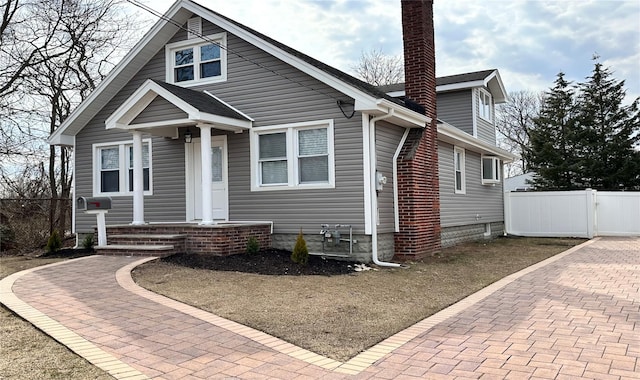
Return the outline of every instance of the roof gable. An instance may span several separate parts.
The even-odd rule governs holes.
[[[436,92],[443,92],[468,89],[479,87],[485,87],[489,89],[496,103],[502,103],[506,102],[508,96],[503,84],[498,69],[490,69],[481,71],[453,75],[436,78]],[[404,83],[399,83],[383,86],[377,88],[391,96],[404,96]]]
[[[424,126],[427,117],[404,107],[404,103],[387,95],[378,89],[343,72],[329,66],[211,10],[189,0],[178,0],[98,86],[74,111],[49,138],[50,144],[73,144],[73,136],[81,130],[135,75],[138,69],[146,64],[187,22],[194,14],[205,19],[266,52],[355,100],[355,110],[376,114],[386,113],[391,109],[396,110],[394,118],[407,126]]]
[[[177,137],[177,130],[171,127],[204,123],[214,124],[216,128],[236,131],[250,128],[252,124],[252,119],[209,93],[197,91],[149,79],[142,84],[120,107],[109,116],[105,122],[106,129],[151,129],[155,132],[159,131],[161,135],[169,137]],[[137,123],[135,122],[139,115],[159,96],[181,111],[178,115],[185,116],[169,120],[156,121]]]

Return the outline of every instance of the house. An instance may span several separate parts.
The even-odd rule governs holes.
[[[496,147],[495,105],[507,102],[507,94],[497,68],[481,71],[436,78],[436,104],[438,123],[438,152],[441,238],[442,246],[448,246],[460,242],[483,237],[493,237],[503,234],[504,226],[502,164],[514,160],[515,155]],[[398,99],[405,99],[405,83],[386,86],[380,86],[381,90]]]
[[[225,254],[243,251],[248,237],[256,237],[262,245],[291,249],[301,228],[311,251],[388,265],[393,256],[414,258],[433,252],[454,235],[480,230],[480,236],[497,231],[502,219],[500,164],[511,156],[495,147],[490,128],[476,113],[492,112],[494,102],[504,98],[497,70],[478,80],[457,79],[438,87],[438,108],[451,101],[450,125],[437,120],[432,1],[402,1],[407,81],[401,97],[390,95],[190,0],[178,0],[112,72],[49,138],[50,143],[74,147],[74,197],[111,197],[112,207],[106,215],[108,245],[99,247],[98,252],[163,254],[182,250]],[[78,235],[93,233],[96,216],[74,209],[74,230]],[[458,96],[469,101],[460,107],[453,105]],[[457,120],[456,111],[473,112]],[[475,100],[487,92],[482,104]]]
[[[533,186],[530,181],[533,181],[535,174],[534,172],[527,172],[527,173],[505,178],[504,181],[504,192],[515,191],[526,191],[533,190]]]

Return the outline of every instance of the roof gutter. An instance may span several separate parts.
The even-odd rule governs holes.
[[[510,163],[520,158],[516,155],[488,143],[470,135],[463,131],[442,121],[438,120],[437,131],[438,129],[438,140],[488,155],[497,156],[506,163]]]
[[[378,238],[377,234],[378,214],[378,199],[376,187],[377,183],[377,169],[376,165],[377,161],[375,132],[376,122],[393,117],[395,113],[395,109],[391,108],[387,114],[375,117],[369,120],[369,146],[370,158],[369,162],[370,178],[371,183],[370,184],[371,218],[372,254],[372,260],[375,265],[386,267],[400,267],[400,264],[380,261],[378,257]]]

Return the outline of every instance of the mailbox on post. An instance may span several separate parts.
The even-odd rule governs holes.
[[[105,215],[112,206],[111,199],[110,197],[79,197],[76,201],[76,206],[77,210],[82,210],[89,214],[96,214],[97,219],[98,241],[98,246],[103,246],[107,245],[106,226]]]
[[[86,211],[99,210],[107,210],[111,209],[111,197],[78,197],[76,206],[78,210]]]

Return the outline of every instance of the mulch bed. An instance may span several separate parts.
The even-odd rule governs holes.
[[[330,276],[350,274],[356,271],[355,263],[351,262],[336,260],[319,256],[310,255],[308,262],[305,266],[294,263],[291,259],[291,252],[285,250],[271,249],[260,250],[257,254],[239,254],[224,256],[217,256],[202,254],[194,254],[182,253],[161,259],[160,261],[190,268],[250,273],[268,275],[289,275],[293,276],[308,275],[319,275]],[[25,256],[48,258],[61,258],[70,259],[93,255],[96,251],[89,249],[74,249],[70,247],[66,247],[54,253],[43,253],[42,249],[36,250]]]
[[[82,249],[64,248],[52,253],[44,253],[38,256],[44,258],[63,258],[70,259],[88,256],[95,254],[95,251],[91,249]]]
[[[216,256],[201,254],[179,254],[161,259],[165,262],[190,268],[240,272],[268,275],[290,275],[294,276],[305,275],[323,275],[328,276],[349,274],[355,271],[354,263],[329,259],[318,256],[309,256],[308,264],[304,266],[294,263],[290,258],[291,252],[283,250],[269,249],[262,250],[256,254],[238,254],[226,256]]]

